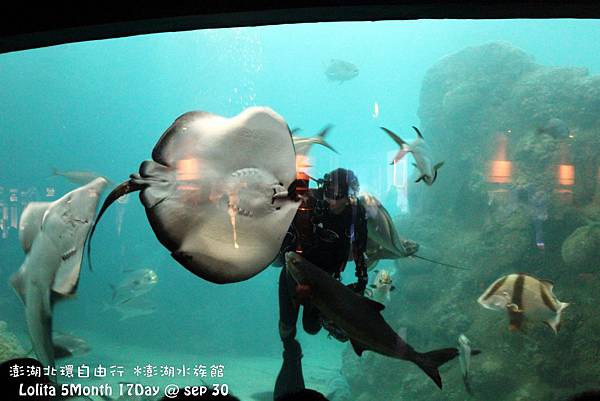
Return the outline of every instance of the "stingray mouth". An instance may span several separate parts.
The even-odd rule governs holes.
[[[226,201],[229,212],[238,215],[248,217],[259,217],[279,210],[287,203],[292,202],[284,185],[268,172],[257,168],[244,168],[233,172],[225,183],[222,192],[224,192],[223,197]]]

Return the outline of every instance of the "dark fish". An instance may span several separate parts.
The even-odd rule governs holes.
[[[346,81],[350,80],[354,78],[359,75],[359,70],[357,66],[349,62],[343,60],[335,59],[331,59],[325,70],[325,74],[329,80],[334,81],[338,81],[340,84]]]
[[[322,315],[346,333],[357,355],[361,356],[364,350],[370,350],[394,358],[411,361],[421,368],[435,383],[441,390],[442,381],[438,370],[439,366],[458,356],[458,350],[454,348],[447,348],[424,353],[417,352],[396,333],[381,316],[380,312],[384,309],[384,305],[359,295],[328,274],[299,255],[293,252],[289,252],[285,254],[287,270],[298,284],[308,286],[310,302],[319,309]]]
[[[556,118],[551,118],[541,127],[537,129],[538,134],[547,134],[555,138],[567,138],[571,132],[565,122],[560,119]]]

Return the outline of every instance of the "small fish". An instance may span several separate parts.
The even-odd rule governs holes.
[[[547,325],[557,334],[560,328],[562,311],[570,304],[560,302],[552,291],[554,284],[550,281],[536,278],[525,273],[518,273],[504,276],[495,281],[478,299],[478,303],[488,309],[503,311],[507,311],[510,321],[509,329],[513,331],[522,329],[523,323],[527,321],[541,321]]]
[[[438,169],[442,167],[444,163],[443,161],[433,165],[429,147],[418,129],[419,128],[413,127],[418,136],[414,141],[409,144],[403,140],[389,129],[383,127],[379,127],[384,131],[400,146],[400,150],[394,158],[391,164],[400,160],[408,153],[412,153],[415,162],[413,165],[419,170],[420,176],[415,182],[423,180],[427,185],[431,185],[436,181]]]
[[[390,292],[396,289],[392,284],[392,277],[395,273],[395,271],[391,272],[385,269],[380,270],[373,270],[377,273],[373,283],[369,286],[371,289],[371,298],[377,301],[382,303],[391,301]]]
[[[311,148],[313,144],[318,144],[328,148],[336,153],[338,153],[329,143],[325,141],[325,137],[329,131],[333,126],[329,125],[318,134],[314,136],[307,137],[303,137],[297,136],[292,135],[292,139],[294,144],[295,150],[297,155],[302,155],[306,156]],[[293,134],[300,130],[296,128],[290,132]]]
[[[128,272],[123,280],[116,286],[110,285],[113,292],[111,302],[116,305],[125,303],[134,298],[136,298],[150,291],[158,282],[158,275],[153,270],[144,268]]]
[[[111,304],[105,303],[103,311],[114,309],[120,314],[119,322],[134,317],[144,316],[152,314],[156,312],[156,305],[146,297],[135,297],[118,304]]]
[[[482,352],[479,350],[474,350],[471,348],[470,341],[464,334],[460,334],[458,341],[459,359],[461,371],[465,388],[468,394],[473,395],[472,390],[470,384],[470,372],[471,356]]]
[[[332,81],[336,81],[340,83],[350,80],[354,78],[359,75],[359,70],[357,66],[349,62],[343,60],[335,59],[331,59],[329,64],[325,67],[325,74],[328,79]]]
[[[54,332],[52,340],[54,345],[55,359],[64,358],[84,355],[90,351],[90,347],[87,342],[83,339],[66,333]]]
[[[65,178],[71,182],[78,185],[85,185],[99,177],[103,178],[107,181],[109,186],[114,184],[107,178],[97,173],[88,171],[60,171],[53,167],[53,176],[61,176]]]

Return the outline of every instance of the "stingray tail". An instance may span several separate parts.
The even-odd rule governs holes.
[[[129,193],[135,192],[144,189],[147,185],[136,183],[130,179],[120,184],[115,188],[111,192],[107,197],[104,202],[97,217],[91,230],[89,236],[87,240],[87,249],[88,263],[90,270],[92,270],[91,253],[91,243],[92,237],[97,225],[107,208],[113,204],[116,200],[125,195]]]
[[[423,353],[417,353],[413,361],[416,364],[431,378],[440,389],[442,389],[442,381],[438,369],[440,366],[458,356],[459,352],[457,348],[447,348]]]

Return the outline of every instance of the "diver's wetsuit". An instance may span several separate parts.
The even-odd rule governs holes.
[[[279,279],[279,306],[280,310],[279,329],[284,348],[283,357],[283,365],[276,380],[274,398],[284,394],[304,388],[301,360],[302,354],[299,342],[295,338],[300,304],[294,299],[296,284],[291,275],[286,273],[284,254],[288,251],[296,251],[312,263],[326,271],[339,280],[340,274],[345,268],[351,249],[353,258],[356,264],[356,277],[366,283],[367,277],[367,268],[364,253],[366,249],[367,233],[366,215],[364,207],[356,199],[337,215],[329,212],[322,199],[321,189],[311,189],[304,208],[297,214],[281,249],[280,260],[284,264]],[[302,321],[304,330],[310,334],[317,334],[321,327],[319,312],[314,306],[304,304]],[[302,215],[302,210],[309,214]]]

